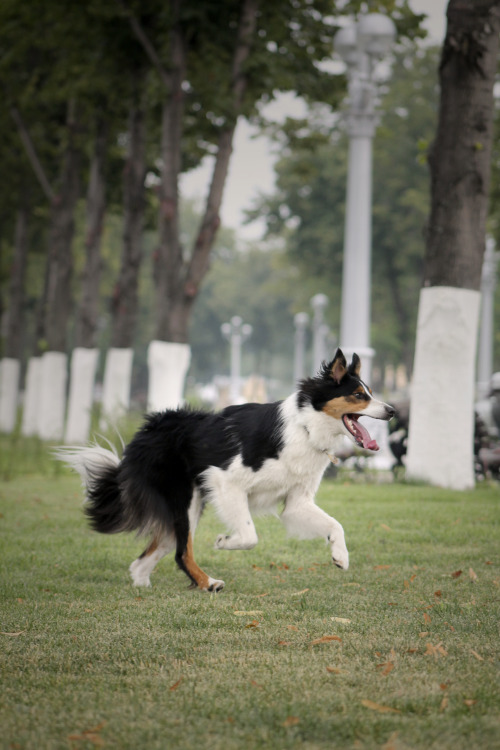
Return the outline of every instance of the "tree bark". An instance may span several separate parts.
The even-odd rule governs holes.
[[[30,213],[30,209],[25,199],[17,212],[14,243],[14,253],[11,270],[6,318],[6,332],[4,352],[5,357],[21,360],[23,347],[25,284],[28,249],[28,224]]]
[[[70,315],[72,304],[71,285],[73,268],[72,243],[74,232],[74,213],[79,194],[80,181],[79,176],[80,156],[76,143],[75,124],[73,114],[74,104],[70,103],[68,110],[68,123],[67,127],[68,139],[62,170],[59,193],[52,202],[49,246],[47,294],[44,308],[44,328],[45,346],[48,351],[66,352],[67,325]]]
[[[498,61],[500,16],[500,0],[450,0],[447,11],[448,25],[441,58],[440,71],[441,96],[437,134],[429,159],[431,174],[431,214],[428,229],[424,275],[426,287],[440,285],[479,290],[482,265],[485,246],[485,229],[488,204],[492,143],[493,139],[492,92]]]
[[[177,181],[180,168],[180,142],[183,95],[181,85],[183,68],[185,61],[182,57],[182,43],[179,30],[174,28],[173,55],[174,75],[171,98],[165,107],[174,109],[173,129],[166,120],[164,133],[169,146],[164,155],[164,164],[167,168],[167,180],[160,215],[162,231],[158,263],[158,274],[165,274],[165,280],[157,288],[157,307],[158,313],[156,335],[157,339],[181,343],[188,342],[190,315],[202,282],[209,268],[210,255],[215,237],[220,224],[219,214],[233,146],[233,138],[247,85],[244,66],[250,52],[257,21],[258,0],[243,0],[231,72],[232,111],[227,116],[226,125],[221,128],[211,181],[203,218],[188,262],[184,262],[179,240]]]
[[[144,185],[146,170],[146,121],[144,107],[140,104],[134,104],[130,110],[128,132],[128,155],[124,170],[123,186],[124,194],[124,207],[123,250],[120,274],[113,293],[112,306],[113,317],[112,322],[111,347],[128,348],[132,345],[137,316],[139,272],[143,254],[142,241],[144,214]]]
[[[75,347],[94,348],[97,342],[99,306],[99,287],[102,263],[101,258],[101,245],[104,215],[106,206],[105,183],[105,167],[107,143],[106,125],[101,119],[97,124],[93,155],[91,160],[89,180],[87,194],[86,233],[85,244],[86,254],[85,265],[81,282],[82,294],[75,327]]]

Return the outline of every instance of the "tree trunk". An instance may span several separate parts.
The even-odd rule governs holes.
[[[173,54],[172,94],[166,106],[171,114],[169,119],[164,119],[165,148],[164,153],[165,184],[163,188],[160,215],[161,237],[157,278],[163,277],[157,287],[157,339],[181,343],[188,341],[190,315],[202,282],[209,268],[210,253],[220,222],[219,214],[232,151],[233,138],[247,85],[244,66],[250,52],[257,21],[258,0],[243,0],[231,71],[231,81],[232,111],[220,132],[212,177],[204,213],[189,262],[184,262],[179,240],[177,180],[180,168],[180,145],[183,105],[183,94],[181,86],[185,63],[183,45],[179,30],[174,27],[172,48]]]
[[[155,336],[156,340],[179,342],[187,339],[177,337],[171,326],[170,316],[172,301],[180,292],[184,270],[183,254],[179,234],[179,204],[178,181],[181,168],[181,146],[185,97],[182,84],[186,74],[186,53],[185,44],[179,24],[175,20],[171,32],[171,70],[169,76],[169,87],[162,114],[161,152],[162,160],[162,178],[159,194],[159,246],[156,256],[155,276],[156,282],[156,327]],[[180,4],[179,0],[173,0],[172,7],[174,19],[178,19]]]
[[[79,172],[80,160],[75,141],[75,124],[73,120],[73,107],[70,102],[68,120],[68,143],[65,154],[61,177],[59,194],[55,198],[52,205],[49,245],[47,297],[45,302],[44,321],[46,350],[56,352],[66,352],[67,324],[69,319],[72,305],[71,286],[73,268],[72,243],[74,232],[74,213],[79,194]]]
[[[138,287],[140,266],[142,259],[142,239],[144,215],[144,185],[146,169],[146,123],[144,107],[135,103],[130,110],[128,133],[128,155],[124,170],[123,188],[124,192],[124,208],[123,249],[121,268],[118,280],[113,293],[112,306],[113,315],[111,339],[111,347],[128,348],[132,346],[138,307]]]
[[[408,476],[455,489],[465,489],[473,486],[474,375],[480,296],[479,292],[485,241],[485,224],[487,215],[493,126],[493,89],[498,59],[500,23],[500,0],[450,0],[447,12],[448,23],[440,67],[441,98],[437,135],[430,159],[431,175],[431,214],[428,231],[423,287],[420,298],[411,407],[407,467]]]
[[[30,211],[26,201],[24,200],[17,213],[14,243],[14,254],[10,277],[5,339],[4,356],[10,358],[21,360],[23,347],[25,282],[28,248],[28,222]]]
[[[485,243],[485,227],[488,205],[493,128],[493,106],[492,89],[498,61],[500,0],[450,0],[447,13],[448,25],[441,58],[440,71],[441,97],[437,134],[429,159],[431,171],[431,214],[428,229],[424,277],[424,286],[442,285],[479,290]]]
[[[94,348],[97,342],[99,306],[99,288],[101,269],[101,245],[103,225],[106,204],[104,171],[106,158],[107,136],[105,124],[101,119],[97,124],[93,155],[91,162],[87,195],[86,236],[85,242],[86,254],[85,265],[81,282],[82,294],[75,327],[75,347]]]

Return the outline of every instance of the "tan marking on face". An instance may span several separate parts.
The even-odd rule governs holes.
[[[184,553],[182,558],[187,571],[200,589],[208,590],[209,584],[209,577],[197,564],[194,559],[192,537],[189,533],[185,552]]]
[[[354,414],[363,412],[369,402],[363,400],[359,400],[353,395],[351,396],[334,398],[327,402],[322,409],[327,415],[336,419],[340,419],[347,414]],[[357,393],[363,390],[362,389],[358,389]]]

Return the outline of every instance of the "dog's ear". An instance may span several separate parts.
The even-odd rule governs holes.
[[[339,347],[332,362],[328,366],[329,375],[338,385],[347,372],[347,363],[344,354]]]
[[[354,352],[351,363],[349,366],[348,371],[350,375],[353,375],[360,379],[361,361],[359,356]]]

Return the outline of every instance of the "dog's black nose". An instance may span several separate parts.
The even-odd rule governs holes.
[[[395,408],[389,405],[386,406],[387,415],[387,419],[389,420],[393,418],[396,412]]]

